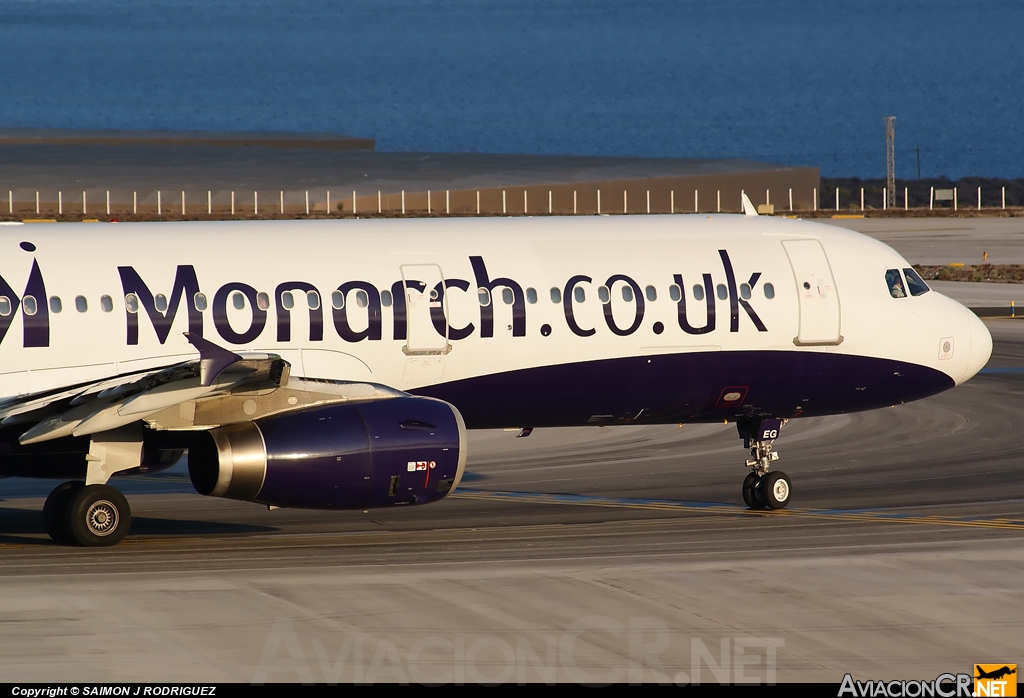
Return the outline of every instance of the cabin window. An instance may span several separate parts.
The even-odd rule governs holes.
[[[490,293],[487,288],[480,287],[477,291],[478,297],[478,301],[480,305],[485,307],[490,305],[491,301]]]
[[[75,298],[75,302],[76,310],[81,313],[87,312],[88,308],[88,304],[87,299],[83,296],[80,295]]]
[[[917,273],[913,268],[904,268],[904,272],[909,289],[911,295],[916,297],[928,292],[930,289],[922,278]]]
[[[344,294],[342,294],[340,290],[334,290],[331,297],[332,305],[333,309],[340,309],[344,308],[345,300]],[[390,293],[388,299],[390,302]]]
[[[135,293],[130,293],[125,296],[125,305],[128,312],[134,314],[138,312],[139,308],[139,300]]]
[[[167,297],[163,294],[157,294],[154,299],[155,308],[158,312],[162,313],[166,312],[167,308]]]
[[[537,291],[533,288],[526,288],[526,299],[529,304],[536,304],[538,299],[537,295]]]
[[[57,296],[52,296],[49,301],[50,307],[50,311],[55,314],[61,313],[62,309],[62,304],[61,299]]]
[[[633,302],[633,290],[631,286],[627,284],[622,287],[621,292],[623,300],[627,302]]]
[[[102,311],[107,313],[112,312],[113,308],[113,302],[111,296],[107,295],[102,295],[100,301]]]
[[[264,311],[268,310],[270,306],[269,295],[265,292],[261,292],[257,294],[257,306],[260,310]]]
[[[561,293],[560,289],[554,287],[550,289],[550,297],[552,302],[556,304],[561,304]]]
[[[647,300],[653,302],[657,300],[657,291],[655,287],[651,285],[648,285],[645,290]]]
[[[193,295],[193,303],[196,310],[201,311],[205,311],[207,308],[207,299],[204,293],[199,292]]]
[[[281,295],[281,304],[285,309],[290,310],[294,307],[294,298],[293,294],[289,291],[284,291]]]
[[[436,287],[430,290],[429,297],[430,301],[437,302],[440,298],[438,289]]]
[[[318,310],[321,304],[320,299],[318,292],[314,291],[308,291],[306,295],[308,307],[313,310]]]
[[[245,309],[246,301],[245,295],[240,292],[233,292],[232,295],[232,302],[234,309],[241,310]]]
[[[608,303],[610,299],[609,294],[609,289],[605,286],[600,286],[598,289],[598,295],[600,303]]]
[[[694,285],[692,290],[695,300],[700,301],[704,300],[704,290],[703,286],[699,285]]]
[[[514,302],[514,294],[512,289],[505,287],[502,291],[502,298],[503,302],[507,305],[512,305]]]
[[[890,269],[885,271],[885,281],[890,294],[894,298],[903,298],[907,296],[906,290],[903,281],[902,276],[898,269]]]
[[[11,315],[12,311],[12,307],[11,302],[9,298],[5,296],[0,296],[0,316],[6,317]]]
[[[31,316],[36,314],[37,310],[38,310],[36,300],[33,296],[27,295],[22,300],[22,305],[25,315]]]
[[[574,290],[574,298],[576,302],[581,303],[585,302],[585,292],[583,288],[577,286]]]
[[[367,292],[363,290],[358,290],[356,294],[356,302],[357,306],[361,308],[365,308],[369,305]]]
[[[393,302],[392,295],[390,291],[385,290],[381,292],[381,300],[382,306],[387,307],[391,307]]]
[[[669,287],[669,295],[671,300],[677,302],[681,299],[681,288],[677,285],[674,284]]]
[[[775,296],[775,292],[774,287],[772,283],[766,283],[763,287],[763,292],[766,299],[773,299]]]
[[[725,301],[728,297],[728,290],[724,284],[718,284],[716,288],[718,298]]]
[[[749,300],[751,297],[751,289],[748,283],[742,283],[739,288],[740,297],[745,300]]]

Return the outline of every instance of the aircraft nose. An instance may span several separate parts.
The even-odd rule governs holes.
[[[991,334],[982,321],[971,311],[967,310],[968,315],[969,331],[971,346],[967,369],[961,382],[965,382],[978,373],[987,363],[991,356],[993,346]]]

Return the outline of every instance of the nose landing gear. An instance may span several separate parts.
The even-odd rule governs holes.
[[[781,509],[786,507],[789,501],[791,492],[791,484],[787,475],[781,471],[769,472],[771,463],[779,459],[779,454],[773,450],[773,444],[786,420],[782,419],[769,419],[765,420],[741,420],[736,424],[740,436],[744,441],[744,447],[750,450],[751,459],[746,460],[746,466],[754,470],[743,480],[742,491],[744,503],[751,509]]]

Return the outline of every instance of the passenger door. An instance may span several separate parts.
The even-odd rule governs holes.
[[[799,333],[793,342],[798,345],[833,345],[842,343],[840,299],[827,257],[819,240],[784,240],[783,245],[789,259],[795,278],[799,301]]]

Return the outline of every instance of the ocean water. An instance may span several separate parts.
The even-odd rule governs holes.
[[[377,138],[378,150],[499,152],[670,157],[734,157],[820,167],[825,176],[885,176],[884,116],[896,115],[897,177],[917,177],[917,148],[922,176],[1024,176],[1024,5],[1020,0],[592,0],[0,0],[0,127],[208,130],[332,131]]]

